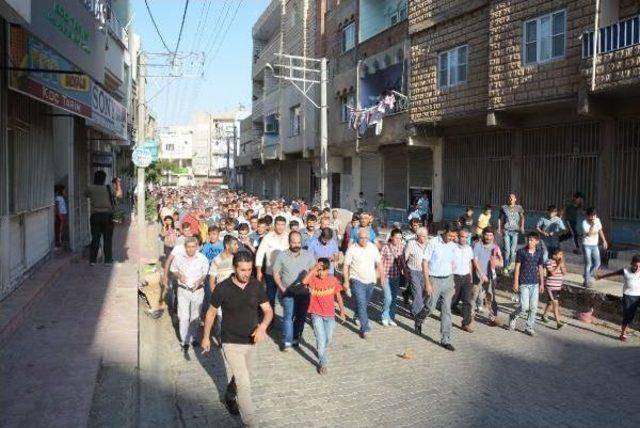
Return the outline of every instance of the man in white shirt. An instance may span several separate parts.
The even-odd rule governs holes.
[[[343,286],[347,293],[352,285],[353,291],[356,302],[356,315],[360,322],[360,335],[364,340],[370,332],[367,310],[377,280],[383,281],[383,269],[381,261],[381,255],[375,244],[369,242],[369,233],[367,229],[363,228],[358,231],[356,244],[350,246],[345,255],[343,271],[344,275],[344,282]]]
[[[454,292],[453,272],[455,268],[457,252],[455,240],[458,234],[451,226],[447,225],[441,235],[430,240],[427,246],[422,263],[422,269],[424,277],[426,293],[429,297],[426,305],[415,317],[415,329],[417,334],[421,335],[422,331],[421,325],[430,313],[434,311],[440,298],[442,298],[441,311],[441,347],[454,352],[455,348],[450,342],[450,335],[452,323],[451,316],[451,303]]]
[[[584,284],[587,288],[593,285],[595,274],[599,269],[601,262],[601,258],[598,244],[602,239],[602,248],[607,251],[608,245],[600,219],[597,217],[595,208],[588,208],[586,212],[586,218],[582,224],[583,232],[584,276]]]
[[[178,287],[177,294],[177,312],[179,320],[179,329],[182,348],[186,353],[190,343],[195,347],[200,345],[195,339],[198,326],[204,297],[204,290],[203,288],[209,265],[207,258],[198,251],[198,240],[194,237],[190,237],[185,240],[184,246],[185,250],[184,254],[177,254],[173,260],[170,268],[177,278],[177,283]]]
[[[476,298],[479,291],[479,286],[474,286],[472,275],[475,267],[478,272],[479,268],[478,262],[474,256],[472,247],[468,244],[469,234],[469,230],[463,229],[458,232],[458,240],[456,248],[456,261],[454,271],[454,282],[455,290],[454,297],[452,301],[452,309],[456,306],[459,300],[463,301],[462,312],[463,317],[462,324],[462,329],[470,333],[474,331],[473,326],[473,322],[474,314],[473,309]]]
[[[267,295],[272,308],[275,309],[275,301],[278,288],[273,277],[273,265],[279,253],[289,248],[288,236],[286,232],[286,219],[281,216],[277,216],[274,221],[274,231],[267,233],[262,239],[256,253],[256,258],[257,280],[262,281],[264,276]],[[265,273],[263,276],[262,269],[263,264],[265,267]]]

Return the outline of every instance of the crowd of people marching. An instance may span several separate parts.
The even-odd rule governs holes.
[[[525,332],[534,337],[539,295],[544,293],[548,299],[540,320],[548,324],[550,310],[558,329],[563,327],[558,299],[567,269],[560,241],[572,238],[575,251],[584,254],[584,282],[589,287],[600,277],[623,275],[623,321],[620,339],[627,341],[626,331],[640,304],[640,255],[634,256],[630,267],[599,276],[600,246],[606,249],[608,244],[595,210],[583,207],[583,196],[577,192],[561,218],[555,206],[549,206],[547,214],[536,223],[536,230],[525,234],[525,245],[518,250],[518,238],[525,233],[525,214],[513,193],[499,210],[497,225],[491,224],[493,207],[487,205],[477,218],[469,208],[457,222],[442,224],[434,237],[429,235],[428,201],[425,194],[409,217],[406,231],[398,227],[379,229],[381,216],[363,211],[364,202],[356,200],[357,212],[308,205],[302,200],[262,201],[253,195],[202,188],[160,188],[157,192],[161,239],[164,246],[163,283],[168,289],[169,306],[178,314],[181,347],[186,353],[191,345],[209,353],[212,339],[222,349],[229,382],[225,400],[231,412],[239,412],[246,426],[257,425],[251,398],[250,375],[255,357],[255,348],[276,326],[280,331],[282,352],[298,347],[308,318],[314,331],[320,375],[328,372],[330,345],[337,317],[358,326],[360,338],[367,339],[371,331],[369,307],[376,284],[382,288],[383,298],[380,321],[383,327],[396,327],[396,310],[403,300],[412,315],[415,333],[422,336],[422,326],[432,312],[440,310],[440,346],[452,352],[452,313],[460,311],[463,331],[473,333],[477,319],[486,319],[489,325],[500,325],[496,295],[497,280],[504,276],[511,280],[513,291],[519,295],[519,303],[508,319],[508,329],[515,330],[519,315],[527,314]],[[354,316],[347,321],[344,298],[353,303]],[[280,325],[274,326],[276,303],[283,309]]]

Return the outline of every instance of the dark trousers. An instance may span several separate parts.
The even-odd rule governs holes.
[[[622,302],[623,316],[623,320],[622,324],[626,326],[632,323],[637,311],[640,307],[640,296],[633,296],[624,294]]]
[[[112,244],[113,228],[112,213],[92,213],[90,219],[90,225],[92,238],[90,250],[90,263],[96,263],[101,237],[103,242],[104,263],[112,263]]]

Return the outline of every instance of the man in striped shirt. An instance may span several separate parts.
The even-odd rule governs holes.
[[[413,298],[411,312],[414,317],[424,308],[424,277],[422,271],[422,262],[427,244],[428,235],[426,227],[420,227],[416,233],[416,239],[409,241],[406,246],[404,252],[404,259],[408,273],[407,276],[410,281]]]

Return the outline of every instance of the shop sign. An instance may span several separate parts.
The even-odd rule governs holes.
[[[98,22],[95,17],[80,0],[31,0],[31,24],[27,26],[28,30],[41,40],[46,41],[49,46],[55,47],[56,51],[98,82],[104,82],[106,32],[98,29]]]
[[[103,130],[109,134],[120,140],[119,144],[128,144],[128,138],[126,116],[126,111],[125,107],[98,85],[94,82],[92,86],[91,97],[91,102],[92,112],[89,124]]]
[[[53,73],[14,70],[9,73],[9,87],[14,90],[77,115],[87,118],[91,118],[91,80],[88,76],[81,74]],[[10,26],[9,60],[12,67],[27,69],[56,70],[64,71],[79,72],[79,69],[59,55],[53,50],[18,26]]]

